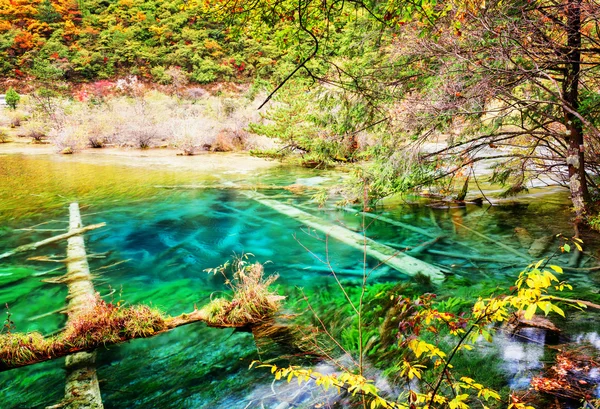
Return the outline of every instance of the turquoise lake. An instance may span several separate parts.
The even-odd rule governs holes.
[[[278,293],[296,298],[291,304],[300,306],[298,286],[310,297],[323,292],[336,293],[336,284],[328,269],[313,256],[329,257],[343,282],[349,286],[359,285],[363,269],[363,253],[331,239],[325,249],[324,234],[309,232],[301,221],[287,216],[248,198],[239,190],[204,188],[211,184],[336,186],[344,177],[340,173],[278,166],[246,174],[137,167],[83,161],[57,156],[0,155],[0,253],[57,234],[51,231],[23,230],[30,228],[56,230],[66,228],[69,202],[78,201],[85,224],[105,222],[108,226],[86,234],[86,246],[97,291],[108,299],[150,304],[173,316],[203,305],[226,290],[221,277],[205,273],[205,269],[218,266],[236,254],[252,253],[257,261],[264,262],[267,274],[280,274],[276,284]],[[224,408],[279,407],[281,397],[272,396],[272,376],[265,370],[247,369],[251,361],[260,358],[252,334],[191,324],[162,335],[99,350],[97,370],[105,408]],[[428,206],[426,202],[401,201],[376,208],[373,213],[449,237],[431,247],[440,251],[474,256],[471,260],[444,255],[424,253],[418,257],[447,271],[447,283],[442,284],[441,293],[451,294],[456,288],[489,289],[494,283],[506,289],[527,263],[496,243],[501,243],[527,255],[517,236],[524,229],[532,239],[562,233],[570,238],[569,209],[566,193],[536,197],[519,204],[462,207]],[[27,259],[42,256],[65,256],[65,242],[49,245],[29,253],[0,260],[0,306],[7,304],[18,331],[36,330],[48,335],[62,329],[67,317],[57,312],[65,306],[66,286],[42,281],[61,274],[58,263]],[[0,374],[0,408],[43,408],[61,401],[64,387],[64,358]],[[363,218],[356,213],[333,208],[333,201],[322,210],[311,200],[311,190],[295,194],[285,190],[271,189],[262,193],[353,231],[362,232]],[[397,248],[414,247],[432,239],[380,220],[368,219],[367,237]],[[564,274],[582,293],[598,291],[600,275],[579,272]],[[384,265],[375,271],[370,283],[415,281]],[[570,324],[574,335],[593,338],[597,323],[586,314]],[[584,236],[588,253],[596,256],[598,248],[596,235]],[[558,253],[553,263],[567,265],[571,255]],[[169,189],[163,187],[194,184],[205,186],[197,189]],[[377,265],[377,261],[367,258],[368,269]],[[556,239],[546,256],[559,247]]]

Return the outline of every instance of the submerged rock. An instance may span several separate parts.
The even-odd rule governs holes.
[[[527,229],[520,227],[516,227],[514,230],[516,236],[521,246],[521,247],[529,249],[534,241],[533,238]]]
[[[553,235],[549,236],[545,236],[534,240],[529,249],[528,252],[532,257],[540,257],[543,253],[547,251],[554,239]]]

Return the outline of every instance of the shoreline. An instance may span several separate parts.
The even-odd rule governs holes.
[[[181,151],[173,148],[152,148],[145,150],[130,148],[106,147],[98,149],[88,148],[73,154],[58,154],[55,146],[51,144],[34,144],[22,141],[13,142],[0,144],[0,157],[6,155],[43,156],[57,162],[70,162],[90,164],[105,166],[120,166],[152,169],[158,167],[163,170],[179,172],[189,172],[231,174],[247,174],[285,166],[285,164],[273,159],[268,159],[251,156],[248,151],[228,152],[216,152],[202,151],[192,156],[181,155]],[[529,185],[529,192],[520,194],[516,196],[503,198],[496,196],[504,190],[498,186],[481,183],[483,192],[495,205],[504,205],[518,203],[530,203],[543,199],[548,202],[551,197],[554,204],[569,204],[567,189],[558,185]],[[380,205],[391,205],[406,202],[406,196],[394,194],[380,200]],[[481,192],[473,186],[468,195],[469,200],[482,196]],[[443,199],[430,197],[428,199],[434,201]],[[422,198],[427,200],[426,195]]]

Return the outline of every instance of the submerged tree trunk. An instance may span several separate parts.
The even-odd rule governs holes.
[[[256,192],[246,191],[244,195],[282,214],[295,219],[314,230],[319,231],[351,247],[362,251],[367,255],[395,269],[401,273],[411,277],[422,276],[428,277],[432,283],[439,285],[445,280],[445,276],[439,268],[368,238],[361,234],[351,231],[346,228],[328,222],[292,206],[270,199],[266,196]]]
[[[65,361],[66,377],[64,404],[63,408],[78,408],[103,409],[103,405],[95,366],[96,356],[96,350],[89,352],[80,352],[67,356]],[[67,325],[72,321],[77,319],[81,311],[95,304],[95,291],[92,281],[92,276],[89,269],[83,234],[78,234],[69,238],[67,246],[67,273],[65,277],[68,287],[68,305],[67,310],[69,315]],[[69,208],[70,212],[69,232],[73,232],[82,228],[82,222],[78,203],[71,203]]]

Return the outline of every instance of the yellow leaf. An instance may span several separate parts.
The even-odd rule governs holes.
[[[537,305],[535,304],[530,304],[525,312],[524,317],[527,321],[528,320],[532,319],[536,311],[537,307]]]
[[[559,307],[555,305],[552,305],[552,310],[554,311],[563,317],[565,317],[564,311]]]
[[[552,265],[547,266],[556,272],[559,273],[563,273],[563,269],[560,266]]]

